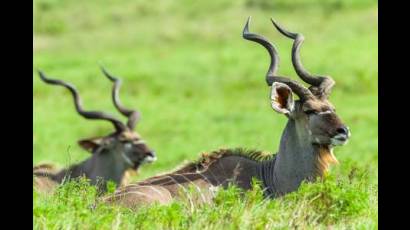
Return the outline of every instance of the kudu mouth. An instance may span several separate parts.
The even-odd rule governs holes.
[[[350,129],[346,126],[340,127],[342,128],[337,129],[337,134],[332,137],[331,140],[331,145],[335,146],[339,146],[347,144],[348,141],[351,135]]]
[[[146,152],[146,156],[143,159],[138,161],[134,163],[133,168],[133,169],[137,169],[140,165],[153,163],[153,162],[157,160],[157,158],[155,152],[148,152],[147,154]]]
[[[147,154],[147,155],[142,162],[142,164],[149,163],[151,163],[157,160],[157,158],[155,152],[151,152]]]
[[[347,133],[338,133],[334,135],[331,137],[327,137],[323,136],[319,137],[315,137],[313,138],[314,140],[312,143],[312,145],[319,146],[323,146],[321,147],[327,146],[329,147],[342,146],[348,143],[348,141],[351,135],[350,131],[345,132]]]
[[[152,163],[157,160],[157,158],[154,152],[149,152],[141,161],[141,159],[137,161],[133,161],[130,159],[124,154],[122,154],[122,155],[124,159],[131,167],[131,168],[135,170],[139,168],[141,165],[146,164]]]
[[[332,139],[331,137],[331,145],[336,146],[341,146],[347,144],[350,136],[350,133],[346,134],[339,134],[335,135]]]

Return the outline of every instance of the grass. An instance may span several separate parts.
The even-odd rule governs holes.
[[[373,196],[377,196],[377,192],[373,186],[369,187],[367,175],[363,170],[361,176],[357,176],[353,179],[330,177],[323,183],[309,184],[303,184],[298,192],[290,194],[282,198],[271,201],[264,200],[260,189],[249,191],[242,195],[237,188],[233,187],[219,192],[213,204],[192,207],[187,203],[175,202],[168,206],[157,205],[141,208],[137,213],[121,207],[110,207],[100,204],[95,206],[96,195],[96,189],[83,181],[79,183],[71,182],[59,188],[55,195],[36,200],[34,212],[35,222],[35,228],[43,229],[47,228],[56,229],[64,228],[69,229],[109,229],[121,227],[123,229],[227,229],[284,229],[297,227],[311,229],[318,226],[331,225],[339,229],[377,228],[377,223],[371,220],[377,218],[377,201],[368,199]],[[358,221],[357,216],[361,216],[364,220]],[[96,208],[91,212],[91,205]],[[40,195],[35,192],[35,198]]]
[[[95,190],[84,183],[71,183],[61,187],[56,195],[47,197],[33,191],[34,225],[35,229],[69,229],[73,228],[100,229],[129,229],[140,228],[157,229],[180,228],[209,229],[226,227],[233,229],[291,228],[297,226],[308,228],[369,229],[377,229],[378,128],[377,105],[377,6],[375,1],[312,1],[278,1],[256,0],[224,1],[135,1],[91,0],[80,3],[76,1],[36,0],[34,4],[34,66],[45,71],[48,75],[74,83],[80,91],[86,108],[109,111],[119,116],[110,101],[111,83],[99,72],[98,63],[102,63],[113,73],[123,79],[121,98],[125,105],[140,109],[143,118],[136,129],[157,152],[159,160],[153,164],[144,166],[134,180],[140,180],[164,171],[171,170],[185,161],[197,159],[199,153],[223,147],[247,147],[275,152],[278,148],[279,139],[287,119],[271,110],[268,99],[268,88],[263,80],[268,64],[268,55],[262,47],[241,38],[241,32],[247,17],[252,14],[251,30],[267,37],[278,47],[281,57],[280,74],[296,78],[290,60],[291,42],[274,30],[268,18],[273,17],[289,29],[303,33],[306,39],[301,52],[304,64],[312,73],[330,74],[337,82],[330,99],[337,109],[339,115],[350,128],[353,134],[350,143],[334,150],[341,164],[333,168],[326,182],[305,185],[298,191],[278,200],[263,202],[257,191],[251,191],[242,198],[234,188],[220,193],[215,204],[191,209],[182,203],[175,203],[167,207],[154,206],[135,213],[128,210],[100,205],[94,211],[88,207],[95,199]],[[107,122],[85,120],[75,113],[71,97],[64,89],[47,85],[41,82],[33,69],[33,123],[33,163],[50,162],[63,166],[82,160],[89,155],[75,144],[78,139],[110,133],[112,128]]]

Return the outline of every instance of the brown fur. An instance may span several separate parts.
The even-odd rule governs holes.
[[[46,163],[42,164],[41,164],[33,167],[34,172],[35,171],[42,170],[54,170],[55,168],[56,167],[52,164]]]
[[[140,135],[135,132],[131,131],[124,131],[124,133],[123,131],[119,137],[119,140],[125,140],[123,141],[137,139],[141,139]]]
[[[136,171],[132,169],[128,169],[124,174],[124,175],[121,182],[120,183],[119,187],[123,187],[127,185],[131,182],[132,178],[137,175],[137,171]]]
[[[187,164],[174,172],[175,173],[186,173],[188,172],[193,173],[197,171],[202,171],[207,168],[216,161],[221,158],[229,156],[237,156],[244,157],[249,159],[258,161],[267,160],[271,159],[274,155],[270,153],[263,152],[255,150],[246,150],[239,148],[235,149],[221,149],[214,151],[210,153],[203,153],[200,159],[195,162],[192,162]]]
[[[321,177],[325,175],[329,170],[330,165],[339,163],[333,154],[331,149],[327,146],[320,146],[317,155],[316,170],[317,175]]]
[[[265,159],[270,159],[271,155],[258,151],[238,149],[221,149],[208,154],[203,153],[201,158],[196,162],[189,163],[172,172],[152,177],[138,183],[129,185],[119,189],[112,195],[103,198],[103,201],[112,204],[123,205],[134,209],[146,204],[157,202],[164,204],[171,202],[174,198],[178,200],[187,200],[191,205],[211,202],[215,194],[216,187],[225,187],[232,183],[244,189],[251,189],[251,178],[257,174],[256,167],[257,161],[261,161]],[[186,192],[193,188],[193,192]]]
[[[33,179],[33,185],[37,192],[48,194],[52,193],[58,184],[53,180],[47,177],[41,177],[35,176]]]
[[[58,184],[56,181],[51,178],[54,174],[55,175],[58,171],[54,165],[50,164],[39,164],[41,165],[34,166],[33,169],[33,174],[34,176],[33,181],[33,185],[36,190],[42,193],[51,193]]]
[[[33,167],[33,171],[34,181],[33,181],[35,189],[40,192],[48,193],[52,193],[57,186],[62,183],[65,175],[62,174],[71,174],[78,170],[78,165],[73,165],[67,169],[57,169],[54,165],[50,164],[42,164]],[[119,187],[123,187],[127,185],[131,182],[132,178],[137,175],[137,170],[131,169],[127,169],[124,173],[123,177],[117,186]],[[84,174],[76,175],[79,173],[74,173],[73,177],[85,176]]]
[[[47,164],[41,164],[33,167],[33,175],[36,176],[49,176],[54,174],[58,172],[58,170],[54,165],[46,163]]]
[[[320,112],[320,111],[324,111],[335,108],[334,107],[329,101],[325,100],[311,99],[307,101],[303,104],[303,110],[312,110]]]

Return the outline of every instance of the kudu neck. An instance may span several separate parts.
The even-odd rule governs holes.
[[[55,176],[55,180],[61,183],[65,179],[63,178],[68,178],[72,179],[83,176],[90,179],[90,183],[94,185],[99,184],[105,188],[106,182],[110,180],[114,182],[118,185],[120,185],[123,178],[128,167],[124,163],[124,162],[114,158],[118,156],[115,154],[107,152],[95,152],[92,156],[77,164],[72,165],[67,169],[62,170]],[[105,179],[102,181],[100,180]]]
[[[322,176],[322,171],[318,165],[319,164],[318,157],[325,147],[313,146],[307,136],[300,135],[301,130],[297,125],[294,120],[290,119],[287,124],[281,138],[279,150],[276,157],[272,160],[261,163],[259,169],[259,176],[263,183],[265,188],[265,194],[275,197],[281,195],[294,191],[298,188],[303,180],[312,181],[318,176]]]
[[[108,181],[110,180],[114,182],[118,185],[120,185],[125,173],[129,166],[121,159],[121,153],[115,152],[109,152],[110,150],[105,150],[108,152],[103,152],[93,155],[90,169],[89,176],[95,184],[98,179],[104,178],[104,181]]]

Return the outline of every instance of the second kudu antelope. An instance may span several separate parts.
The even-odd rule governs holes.
[[[271,88],[271,106],[277,112],[286,116],[289,119],[281,137],[279,151],[274,155],[266,155],[260,151],[248,151],[241,149],[235,149],[219,150],[204,156],[198,162],[189,164],[174,172],[154,177],[119,189],[112,195],[104,197],[102,200],[108,203],[122,205],[133,208],[154,202],[165,204],[171,202],[173,198],[188,200],[192,203],[199,202],[210,202],[214,196],[215,189],[233,184],[245,190],[252,188],[252,177],[260,180],[266,197],[273,198],[297,190],[303,180],[313,181],[318,177],[322,177],[331,163],[338,162],[332,152],[334,146],[342,145],[346,143],[350,135],[348,128],[343,124],[335,112],[334,108],[327,99],[334,82],[330,77],[312,75],[303,68],[299,55],[300,47],[304,39],[301,34],[289,32],[272,20],[273,24],[283,35],[294,40],[292,52],[292,62],[298,76],[305,82],[311,85],[308,89],[297,81],[276,75],[278,67],[279,57],[275,48],[266,38],[249,32],[250,17],[243,30],[243,37],[248,40],[253,41],[265,47],[271,58],[270,66],[265,79]],[[191,185],[199,193],[190,193],[186,192]],[[293,93],[298,96],[299,100],[293,100]]]
[[[137,170],[141,164],[156,161],[156,156],[137,132],[133,131],[140,117],[139,112],[125,108],[120,102],[119,97],[119,92],[121,80],[111,75],[102,67],[103,74],[114,83],[112,90],[112,99],[115,106],[119,112],[129,119],[126,125],[113,116],[104,112],[96,111],[86,111],[83,109],[81,99],[75,87],[72,85],[63,81],[48,78],[43,72],[39,71],[40,78],[45,82],[49,84],[62,86],[69,90],[73,96],[76,110],[80,115],[87,119],[102,120],[109,121],[114,125],[115,131],[108,135],[101,137],[97,137],[80,140],[78,143],[84,149],[92,153],[92,156],[80,163],[72,165],[66,169],[57,170],[52,166],[46,164],[33,167],[34,181],[35,187],[41,191],[49,192],[53,190],[55,186],[63,182],[64,179],[72,179],[84,176],[90,180],[92,184],[96,185],[98,183],[99,190],[104,191],[106,182],[110,180],[114,182],[118,185],[124,184],[125,174],[131,170]]]

